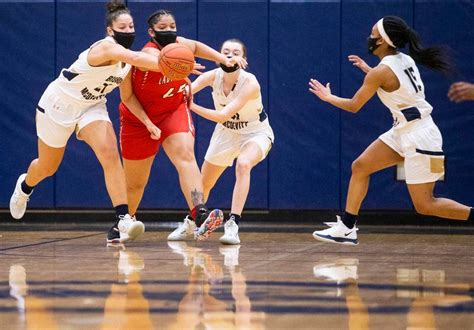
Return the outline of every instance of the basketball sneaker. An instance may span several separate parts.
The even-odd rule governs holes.
[[[117,224],[111,227],[107,235],[107,243],[111,243],[115,244],[120,243],[124,243],[128,241],[136,239],[139,236],[144,233],[145,229],[144,224],[140,221],[136,220],[136,218],[128,214],[119,217],[120,219]]]
[[[169,234],[167,239],[170,241],[179,241],[184,240],[189,236],[193,234],[196,228],[196,225],[194,221],[190,219],[189,215],[187,215],[184,220],[182,224],[171,233]]]
[[[206,219],[198,229],[197,227],[194,232],[194,236],[196,240],[206,240],[214,230],[218,228],[222,223],[223,219],[223,212],[219,209],[215,209],[209,213]]]
[[[313,231],[313,236],[316,240],[347,245],[358,245],[357,233],[358,229],[355,225],[352,229],[347,228],[342,221],[339,215],[337,215],[337,223],[327,223],[330,228],[324,230],[318,231]]]
[[[12,217],[18,220],[22,218],[25,213],[30,194],[29,195],[24,193],[21,188],[21,184],[25,179],[27,175],[26,173],[22,173],[17,180],[14,191],[11,197],[9,206]]]
[[[239,228],[237,224],[235,222],[232,217],[225,223],[224,228],[224,234],[219,240],[222,244],[233,245],[241,244],[240,243],[240,241],[238,233]]]

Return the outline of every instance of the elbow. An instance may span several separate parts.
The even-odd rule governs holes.
[[[352,113],[356,113],[359,112],[363,105],[356,104],[352,103],[352,105],[351,103],[347,110]]]

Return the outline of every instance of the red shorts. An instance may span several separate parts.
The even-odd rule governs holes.
[[[121,124],[120,133],[120,138],[121,150],[123,158],[130,160],[140,160],[148,158],[154,155],[158,152],[160,146],[167,137],[176,133],[186,132],[190,132],[194,135],[194,127],[191,114],[187,108],[186,104],[182,104],[176,110],[164,113],[162,115],[154,117],[152,121],[161,131],[161,136],[159,140],[152,139],[149,132],[143,124],[127,109],[120,107],[120,120]]]

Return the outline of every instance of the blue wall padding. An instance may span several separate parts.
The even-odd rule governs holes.
[[[376,138],[391,127],[392,119],[388,109],[375,97],[356,114],[347,113],[319,100],[308,91],[308,79],[315,78],[324,83],[330,82],[334,94],[351,98],[364,80],[364,74],[348,62],[347,55],[358,54],[371,65],[377,65],[378,59],[367,54],[367,39],[373,26],[380,17],[391,14],[401,16],[419,32],[424,45],[445,44],[452,47],[459,73],[449,79],[420,66],[427,99],[434,107],[433,116],[443,134],[447,168],[446,181],[437,185],[436,193],[470,205],[473,201],[474,141],[474,102],[459,104],[451,103],[446,96],[450,83],[459,80],[474,82],[474,33],[472,27],[474,4],[469,1],[386,0],[382,1],[339,0],[291,1],[212,1],[208,0],[168,1],[128,0],[128,4],[134,17],[137,36],[133,49],[138,50],[148,41],[146,18],[157,9],[170,9],[175,13],[179,35],[202,41],[217,50],[227,38],[239,38],[248,46],[249,71],[256,75],[260,83],[264,105],[275,133],[276,140],[268,158],[253,170],[247,208],[268,209],[344,209],[352,161]],[[105,35],[105,1],[89,0],[0,1],[0,26],[4,32],[0,38],[0,98],[3,104],[0,137],[3,160],[0,164],[2,187],[0,191],[0,207],[6,208],[17,178],[37,155],[37,141],[35,125],[35,107],[44,90],[63,68],[75,61],[80,52]],[[55,176],[46,180],[37,187],[29,205],[33,208],[109,208],[111,203],[106,190],[102,169],[91,149],[73,136],[69,142],[62,165]],[[162,150],[155,160],[147,189],[140,205],[144,208],[185,209],[187,205],[180,189],[177,172]],[[406,185],[395,180],[395,168],[373,175],[363,209],[412,209]],[[230,208],[236,168],[229,168],[210,193],[209,207]],[[215,124],[193,115],[197,131],[195,148],[198,165],[202,164]],[[119,131],[118,109],[119,94],[117,89],[108,98],[107,106],[117,135]],[[196,95],[196,103],[210,108],[214,107],[209,88]],[[216,68],[213,62],[197,59],[209,69]]]

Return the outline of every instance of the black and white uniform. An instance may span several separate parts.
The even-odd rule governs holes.
[[[264,160],[272,146],[274,139],[274,135],[269,123],[268,117],[266,113],[263,109],[261,94],[256,98],[248,101],[232,118],[225,122],[217,124],[214,131],[207,151],[205,156],[205,160],[217,166],[232,166],[233,162],[239,155],[243,147],[250,142],[254,142],[260,147],[262,154],[261,160]],[[250,79],[256,79],[254,75],[241,69],[236,83],[229,95],[225,96],[223,85],[224,71],[218,67],[215,71],[215,78],[212,86],[213,90],[212,94],[215,107],[217,111],[221,110],[234,99],[238,97],[240,92]]]
[[[49,146],[57,148],[64,147],[74,130],[77,135],[83,127],[95,121],[110,121],[106,106],[106,95],[122,83],[131,68],[129,64],[119,63],[107,66],[95,67],[89,65],[87,59],[90,49],[101,42],[116,42],[112,37],[107,37],[96,42],[88,49],[82,52],[74,63],[68,69],[62,69],[58,78],[49,84],[38,103],[36,120],[37,132],[38,137]]]
[[[444,156],[442,148],[442,136],[431,116],[432,106],[425,100],[424,87],[417,67],[412,57],[400,52],[395,55],[385,56],[379,64],[388,66],[398,78],[400,85],[399,89],[389,93],[380,88],[377,91],[379,98],[391,111],[394,121],[393,127],[379,137],[382,141],[404,158],[405,175],[407,184],[417,184],[435,182],[444,175]]]

